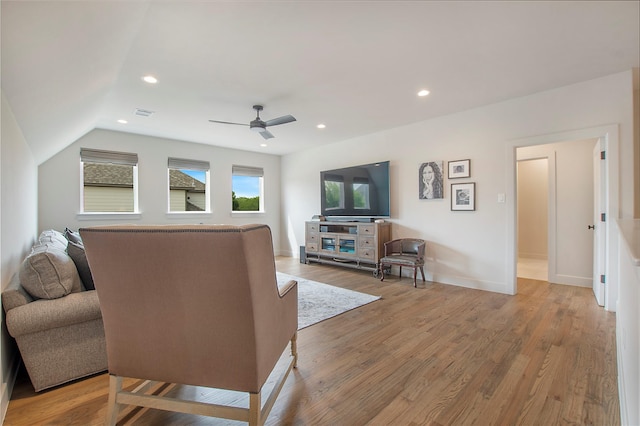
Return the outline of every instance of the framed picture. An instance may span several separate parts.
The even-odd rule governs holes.
[[[471,183],[451,184],[451,211],[475,211],[475,182]]]
[[[449,161],[448,164],[448,179],[465,178],[470,177],[470,159],[465,160]]]
[[[418,181],[419,187],[419,199],[444,199],[444,175],[443,171],[444,161],[433,161],[431,162],[422,163],[419,168],[419,177]]]

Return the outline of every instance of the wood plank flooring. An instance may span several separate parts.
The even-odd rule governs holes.
[[[278,258],[277,265],[279,271],[363,292],[383,296],[381,300],[301,330],[298,338],[299,366],[289,377],[266,425],[548,425],[565,424],[588,425],[620,425],[616,366],[615,315],[597,306],[590,289],[550,284],[540,281],[520,279],[518,296],[510,296],[421,281],[415,289],[410,278],[389,277],[382,283],[367,272],[322,265],[305,265],[292,258]],[[102,425],[106,414],[108,376],[103,374],[36,394],[24,372],[14,389],[4,425]],[[154,425],[214,425],[243,424],[202,417],[135,408],[121,412],[119,424]],[[244,403],[246,397],[200,388],[170,386],[160,391],[211,402],[230,397]]]

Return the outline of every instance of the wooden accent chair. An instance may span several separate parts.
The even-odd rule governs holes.
[[[417,277],[417,270],[419,269],[421,273],[423,282],[425,281],[425,277],[423,268],[424,264],[425,247],[426,245],[425,241],[420,239],[406,238],[389,241],[384,244],[384,257],[382,257],[379,264],[380,270],[381,281],[384,281],[384,269],[393,265],[399,266],[399,276],[402,277],[402,266],[413,268],[414,273],[413,277],[414,287],[417,287],[416,279]]]
[[[296,281],[291,281],[278,291],[271,231],[267,225],[186,225],[182,226],[103,226],[80,229],[99,299],[104,322],[110,383],[107,424],[115,425],[120,406],[131,405],[244,421],[259,426],[264,423],[289,373],[297,361],[296,338],[298,313]],[[122,390],[123,377],[142,379],[155,382],[189,385],[249,392],[249,408],[218,405]],[[261,390],[290,341],[291,356],[287,366],[262,407]]]

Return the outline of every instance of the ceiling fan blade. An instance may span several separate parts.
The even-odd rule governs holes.
[[[285,116],[284,116],[272,119],[265,122],[266,126],[271,126],[289,123],[297,120],[291,115],[287,115]]]
[[[240,123],[230,122],[214,120],[209,120],[210,122],[224,124],[238,125],[245,126],[249,126],[249,124]]]
[[[260,132],[260,136],[261,134],[263,138],[266,139],[274,138],[274,135],[269,132],[269,131],[265,129],[264,131]]]

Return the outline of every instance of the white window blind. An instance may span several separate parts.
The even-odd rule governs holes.
[[[187,159],[169,158],[168,161],[168,167],[172,169],[185,170],[190,170],[209,171],[210,165],[208,161],[191,160]]]
[[[100,150],[84,148],[81,148],[80,152],[81,162],[115,164],[137,166],[138,162],[138,155],[135,153],[131,153],[111,151]]]
[[[246,176],[259,177],[263,177],[264,175],[263,169],[258,167],[245,166],[241,166],[233,165],[232,168],[232,174],[236,176]]]

